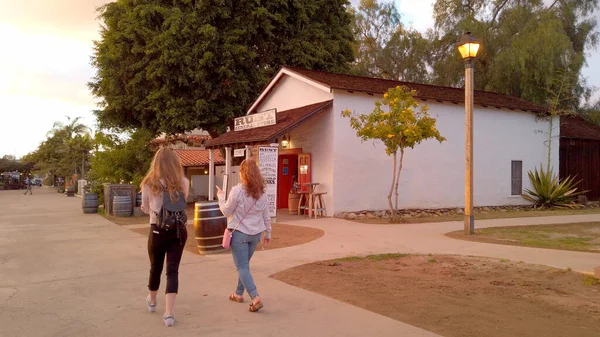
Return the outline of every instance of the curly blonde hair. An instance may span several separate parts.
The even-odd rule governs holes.
[[[175,151],[169,148],[160,148],[156,153],[151,164],[149,171],[142,181],[140,186],[146,185],[149,187],[153,194],[158,195],[164,191],[168,191],[172,202],[175,202],[179,200],[179,195],[177,192],[182,190],[182,182],[184,175],[183,168],[180,160]],[[164,186],[161,184],[160,179],[164,180]]]
[[[263,177],[259,169],[255,160],[251,159],[246,159],[241,163],[240,168],[240,175],[242,184],[246,187],[247,192],[255,199],[257,200],[264,194],[265,188],[265,182]]]

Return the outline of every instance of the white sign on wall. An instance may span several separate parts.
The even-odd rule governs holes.
[[[258,164],[262,175],[266,183],[266,188],[267,198],[269,205],[269,209],[272,217],[276,217],[277,201],[277,183],[278,161],[278,147],[258,147]]]
[[[263,112],[258,113],[240,117],[234,119],[234,131],[238,131],[255,128],[272,125],[276,125],[276,119],[277,115],[276,113],[276,109],[271,109]]]
[[[243,148],[241,149],[234,149],[234,151],[233,156],[236,157],[243,157],[245,154],[245,149]]]

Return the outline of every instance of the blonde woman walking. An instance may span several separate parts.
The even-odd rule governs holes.
[[[225,201],[225,194],[217,185],[219,205],[223,214],[228,217],[228,228],[233,231],[231,245],[233,260],[238,272],[238,284],[235,293],[230,294],[229,299],[240,303],[244,301],[243,295],[245,290],[252,300],[248,311],[255,312],[261,309],[263,305],[249,268],[249,263],[264,232],[264,240],[263,245],[269,245],[271,238],[271,230],[270,214],[265,189],[265,182],[255,161],[248,158],[241,163],[240,172],[241,183],[231,189],[229,198]]]
[[[148,241],[148,253],[150,261],[150,270],[148,288],[150,292],[146,299],[147,308],[151,312],[155,312],[157,303],[157,293],[159,288],[165,257],[167,262],[166,271],[165,311],[163,317],[164,324],[168,327],[174,325],[175,321],[173,314],[173,310],[178,290],[178,276],[179,266],[187,237],[185,210],[186,200],[189,190],[189,181],[185,178],[180,160],[174,151],[168,148],[160,148],[155,155],[148,173],[141,183],[142,195],[142,202],[141,209],[150,216],[150,231]],[[183,215],[180,213],[183,208]]]

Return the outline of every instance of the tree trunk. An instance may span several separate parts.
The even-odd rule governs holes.
[[[397,152],[393,152],[393,160],[394,164],[393,171],[393,178],[389,193],[387,198],[391,213],[390,223],[391,222],[393,222],[395,218],[395,210],[393,206],[392,200],[393,190],[394,192],[394,187],[396,183],[396,176]]]
[[[398,189],[400,181],[400,177],[403,164],[404,148],[401,147],[400,150],[400,157],[398,169],[396,177],[397,178],[395,186],[395,206],[396,212],[398,209]]]

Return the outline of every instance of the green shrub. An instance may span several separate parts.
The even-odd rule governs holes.
[[[574,177],[567,177],[561,181],[558,176],[553,173],[552,169],[545,171],[541,166],[538,172],[537,167],[533,172],[528,170],[528,174],[533,190],[525,189],[525,193],[521,195],[525,199],[533,203],[534,208],[538,209],[555,207],[566,208],[573,208],[578,207],[574,200],[578,196],[589,191],[578,191],[576,186],[580,181],[575,182]]]

